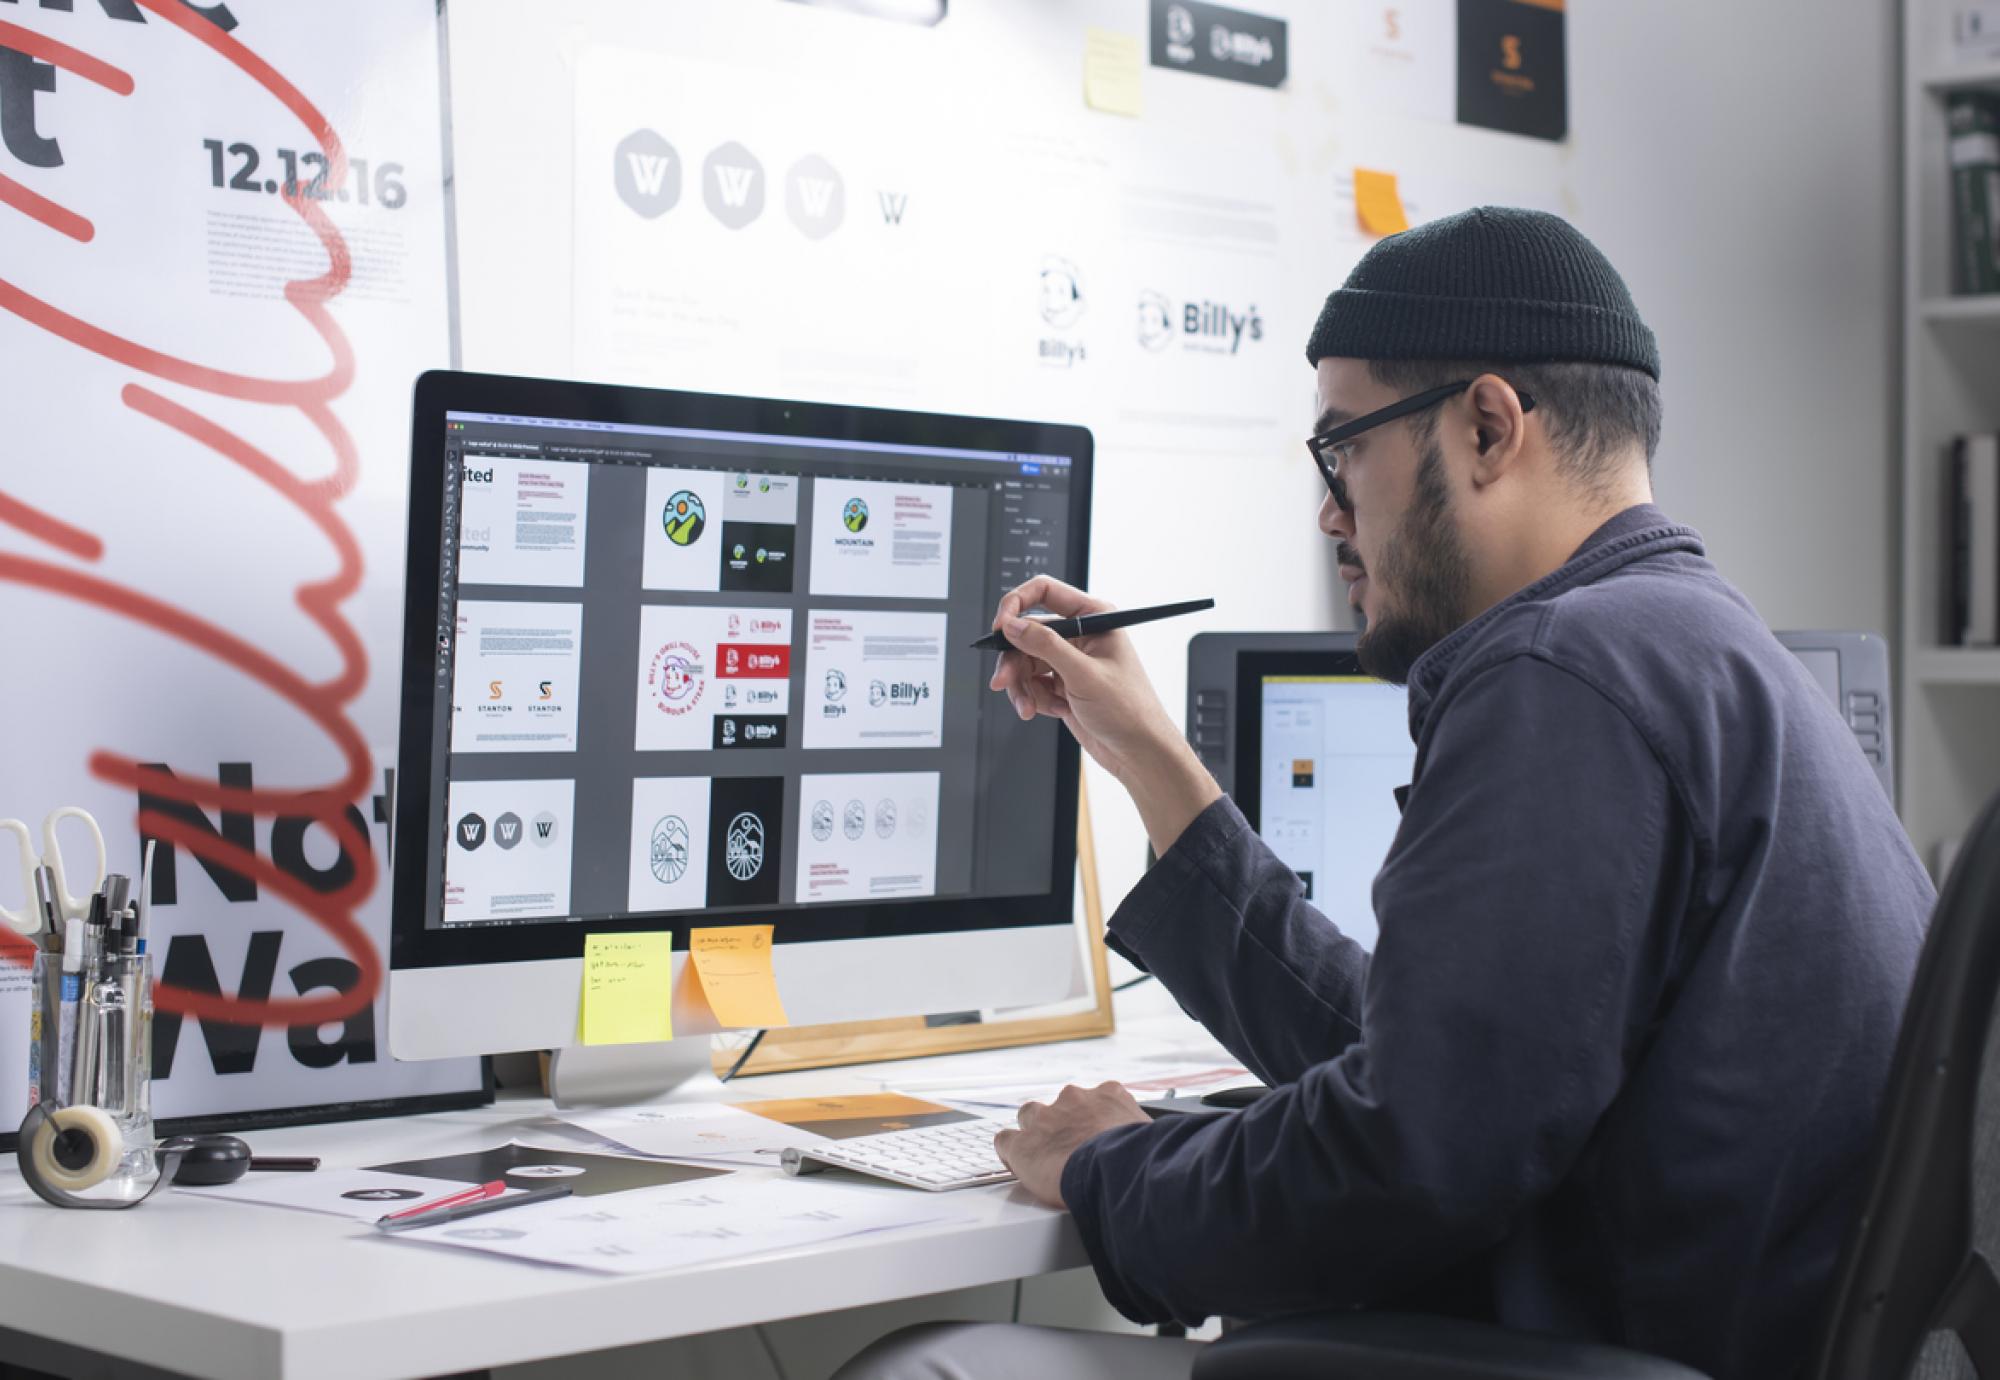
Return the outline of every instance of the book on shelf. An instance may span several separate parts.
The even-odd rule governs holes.
[[[1953,291],[1963,295],[2000,291],[2000,99],[1981,91],[1953,91],[1946,101],[1947,143],[1953,215]]]
[[[1958,436],[1952,443],[1947,473],[1943,551],[1944,556],[1941,643],[1947,646],[2000,646],[2000,435],[1986,433]]]

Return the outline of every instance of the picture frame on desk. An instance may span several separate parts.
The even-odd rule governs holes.
[[[1077,851],[1082,907],[1078,923],[1086,950],[1091,1006],[1083,1011],[1048,1013],[1047,1008],[1030,1008],[1018,1013],[948,1013],[827,1025],[778,1028],[764,1033],[739,1069],[744,1047],[715,1046],[710,1058],[717,1075],[739,1078],[757,1075],[1102,1037],[1114,1034],[1115,1024],[1094,840],[1085,783],[1079,778]]]

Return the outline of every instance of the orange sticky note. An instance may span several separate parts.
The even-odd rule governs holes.
[[[586,937],[582,997],[579,1012],[579,1039],[584,1046],[667,1041],[673,1038],[671,1004],[671,933],[637,933],[633,934],[594,934]]]
[[[1393,173],[1356,168],[1353,175],[1357,209],[1361,225],[1371,234],[1384,236],[1409,230],[1409,224],[1398,188],[1397,176]]]
[[[772,924],[693,929],[690,938],[690,956],[711,1009],[724,1027],[765,1028],[789,1025],[776,985],[772,961]]]

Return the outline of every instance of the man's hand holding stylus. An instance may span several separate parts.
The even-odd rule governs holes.
[[[1002,653],[990,687],[1006,693],[1016,713],[1025,720],[1040,716],[1061,719],[1089,755],[1122,783],[1137,805],[1156,854],[1164,855],[1186,826],[1222,793],[1158,698],[1126,633],[1119,631],[1068,641],[1022,614],[1036,606],[1063,617],[1111,611],[1114,606],[1050,577],[1041,575],[1003,596],[994,623],[1019,650]]]

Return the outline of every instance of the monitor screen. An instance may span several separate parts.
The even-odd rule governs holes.
[[[1378,933],[1371,897],[1372,884],[1387,855],[1401,819],[1395,791],[1409,783],[1415,751],[1408,732],[1406,690],[1363,675],[1350,652],[1245,652],[1239,659],[1239,746],[1235,799],[1274,853],[1300,876],[1307,898],[1355,941],[1372,950]]]
[[[450,405],[433,414],[437,463],[428,475],[441,531],[423,589],[411,588],[411,618],[435,616],[432,675],[406,681],[406,719],[420,691],[427,741],[421,923],[437,961],[580,953],[580,936],[551,944],[492,932],[630,928],[773,919],[778,943],[1067,920],[1074,842],[1064,845],[1062,818],[1074,831],[1075,749],[1049,723],[1024,724],[985,686],[995,657],[973,649],[1002,593],[1038,571],[1078,579],[1089,443],[1033,451],[968,445],[965,420],[553,384],[565,391],[549,414]],[[399,887],[399,947],[407,924]]]

